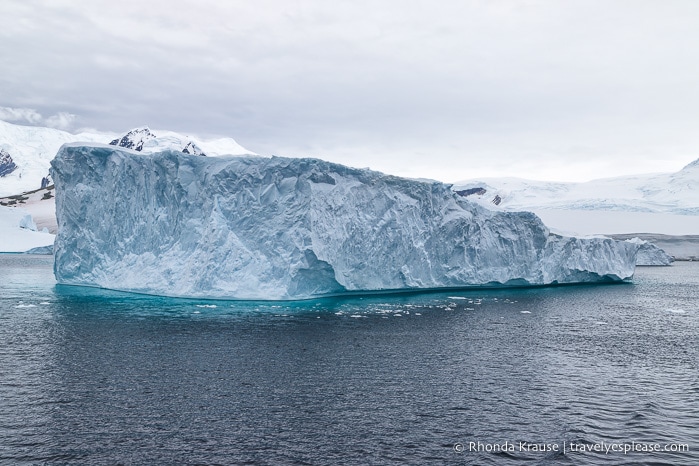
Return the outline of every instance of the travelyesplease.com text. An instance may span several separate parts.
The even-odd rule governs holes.
[[[514,453],[519,452],[545,453],[554,452],[561,452],[565,454],[570,452],[611,454],[616,453],[626,454],[637,453],[689,452],[689,445],[680,443],[667,443],[625,442],[576,443],[578,442],[545,443],[513,442],[506,441],[501,443],[470,442],[456,443],[453,448],[456,453],[477,452],[495,453],[504,452]]]

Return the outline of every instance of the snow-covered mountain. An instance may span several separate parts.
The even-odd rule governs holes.
[[[456,191],[473,190],[470,194],[484,198],[491,202],[499,196],[499,206],[508,209],[556,209],[622,211],[668,213],[684,215],[699,215],[699,158],[676,173],[639,175],[600,179],[582,183],[567,183],[536,181],[513,178],[488,178],[458,182],[453,186]]]
[[[134,129],[119,138],[113,140],[108,144],[138,151],[142,151],[146,143],[156,138],[156,136],[151,132],[149,128],[145,127],[146,128],[140,128]]]
[[[146,153],[152,153],[170,149],[176,150],[186,154],[202,156],[239,155],[255,155],[250,151],[244,148],[231,138],[220,138],[215,140],[203,141],[173,132],[160,130],[153,132],[147,127],[132,130],[119,138],[112,140],[109,144]]]
[[[536,212],[548,226],[565,231],[583,234],[632,233],[636,232],[686,235],[699,233],[699,159],[675,173],[628,176],[595,180],[582,183],[566,183],[535,181],[513,178],[489,178],[456,182],[453,189],[468,199],[473,200],[494,209],[510,211],[526,210]]]
[[[18,125],[0,121],[0,177],[0,197],[19,194],[41,188],[43,180],[47,177],[51,160],[63,144],[76,142],[112,144],[148,153],[156,152],[166,149],[172,149],[195,155],[255,155],[230,138],[223,138],[204,140],[165,130],[151,130],[146,127],[135,129],[121,135],[109,132],[85,132],[74,134],[50,128]]]
[[[66,143],[81,141],[90,142],[108,142],[116,135],[107,133],[85,133],[74,134],[50,128],[18,125],[0,121],[0,148],[8,157],[16,167],[0,177],[0,197],[19,194],[28,191],[40,188],[42,178],[47,177],[51,159],[55,156],[59,148]]]

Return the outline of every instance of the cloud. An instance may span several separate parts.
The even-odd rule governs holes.
[[[61,112],[45,117],[35,109],[27,108],[0,107],[0,120],[11,122],[23,123],[27,123],[32,126],[44,126],[58,129],[66,131],[73,129],[77,116],[67,112]]]
[[[25,108],[0,107],[0,120],[11,122],[21,122],[28,123],[32,125],[39,125],[43,120],[43,116],[33,109]]]
[[[76,115],[65,112],[59,112],[59,113],[52,115],[48,117],[44,120],[44,124],[49,127],[64,130],[68,130],[72,129],[76,119]]]
[[[107,131],[122,131],[141,125],[191,133],[231,136],[256,153],[321,157],[355,166],[368,166],[391,173],[454,180],[477,176],[510,175],[576,180],[633,172],[677,170],[697,157],[699,109],[699,66],[693,46],[699,39],[694,19],[699,15],[699,1],[658,2],[583,0],[521,0],[445,2],[387,0],[381,3],[364,0],[325,2],[319,0],[238,2],[153,0],[147,13],[137,0],[110,2],[87,0],[3,0],[0,4],[0,56],[9,64],[0,75],[0,89],[13,98],[0,104],[25,108],[1,109],[0,119],[68,128],[77,123]]]

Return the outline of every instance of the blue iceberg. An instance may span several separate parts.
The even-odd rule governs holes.
[[[604,238],[582,239],[551,234],[538,217],[528,212],[496,212],[466,200],[443,183],[412,180],[308,158],[256,157],[197,157],[170,150],[148,155],[115,146],[65,144],[52,162],[51,174],[55,182],[58,233],[55,244],[55,274],[59,283],[179,297],[282,300],[301,299],[357,292],[370,292],[506,285],[534,285],[627,280],[633,275],[638,245]]]

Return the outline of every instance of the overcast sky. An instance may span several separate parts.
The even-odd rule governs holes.
[[[310,156],[400,175],[453,181],[486,176],[517,176],[537,179],[580,180],[625,174],[676,170],[699,157],[699,1],[643,0],[458,1],[268,0],[242,1],[202,0],[190,1],[4,0],[0,1],[0,118],[20,123],[48,125],[75,131],[83,127],[119,132],[143,125],[203,136],[230,136],[252,151],[265,155]]]

